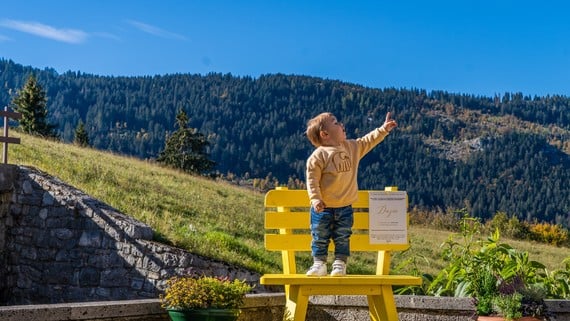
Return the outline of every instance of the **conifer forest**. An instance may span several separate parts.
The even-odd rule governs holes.
[[[524,220],[570,225],[570,97],[556,95],[532,97],[520,93],[498,93],[491,97],[441,91],[428,91],[418,88],[371,88],[335,80],[299,75],[271,74],[253,78],[214,73],[205,75],[178,74],[132,77],[100,76],[71,71],[60,74],[52,69],[37,69],[21,65],[11,60],[0,59],[0,104],[7,106],[32,73],[46,93],[49,122],[56,125],[55,131],[62,141],[73,142],[76,129],[81,122],[92,148],[149,160],[156,160],[165,146],[166,139],[176,130],[176,116],[181,110],[187,114],[189,127],[204,135],[208,142],[208,155],[215,164],[214,171],[220,175],[247,179],[270,178],[282,184],[295,182],[302,186],[306,159],[314,149],[304,134],[307,120],[324,111],[332,111],[345,125],[348,138],[356,138],[381,125],[389,111],[399,125],[384,141],[362,159],[359,171],[359,188],[364,189],[382,189],[386,186],[397,186],[408,193],[410,207],[434,211],[465,208],[475,217],[488,218],[500,211]]]

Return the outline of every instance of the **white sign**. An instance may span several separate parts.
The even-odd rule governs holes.
[[[407,235],[407,195],[405,191],[371,191],[369,194],[369,235],[371,244],[408,244]]]

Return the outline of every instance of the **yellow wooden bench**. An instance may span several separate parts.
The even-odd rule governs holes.
[[[369,203],[369,191],[359,191],[359,200],[352,205],[355,211],[353,228],[354,233],[351,237],[350,247],[352,252],[359,251],[371,251],[377,254],[376,275],[364,275],[328,276],[318,277],[305,275],[305,271],[297,271],[295,253],[299,251],[310,252],[311,246],[309,200],[306,190],[289,190],[285,188],[278,188],[268,192],[265,197],[265,246],[267,250],[282,252],[283,274],[266,274],[261,277],[260,283],[266,285],[281,285],[285,287],[286,302],[284,318],[288,320],[305,321],[308,304],[309,296],[316,295],[366,295],[368,300],[370,319],[374,321],[398,321],[398,316],[394,299],[392,286],[398,285],[420,285],[422,281],[420,277],[404,275],[390,275],[390,251],[405,251],[409,246],[408,241],[397,244],[371,244],[368,233],[369,223],[368,211]],[[393,191],[397,188],[386,188],[386,191]]]

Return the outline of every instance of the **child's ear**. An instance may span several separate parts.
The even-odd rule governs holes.
[[[319,135],[320,135],[321,138],[324,138],[329,134],[325,131],[320,131]]]

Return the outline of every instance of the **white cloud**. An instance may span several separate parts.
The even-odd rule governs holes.
[[[158,27],[154,26],[148,24],[133,20],[127,20],[127,22],[136,28],[146,33],[159,37],[171,39],[186,40],[186,36],[182,35],[164,30]]]
[[[88,36],[86,32],[74,29],[58,29],[51,26],[36,22],[29,22],[5,19],[0,21],[0,26],[11,29],[58,41],[69,43],[78,44],[84,42]]]

